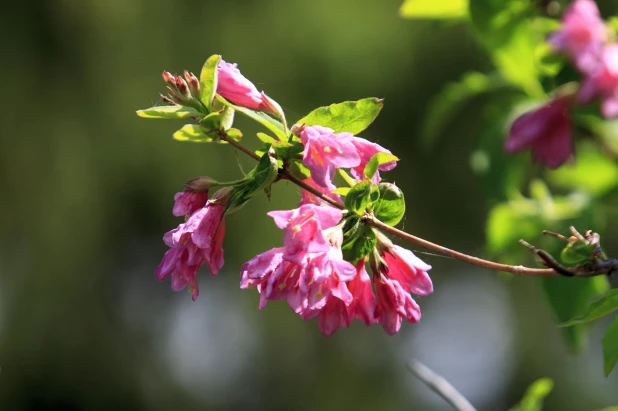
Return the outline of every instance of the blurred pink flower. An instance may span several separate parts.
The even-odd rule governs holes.
[[[356,275],[348,284],[348,288],[353,297],[353,302],[347,307],[348,321],[350,323],[355,317],[367,325],[371,325],[376,322],[375,315],[376,301],[371,284],[371,280],[365,268],[365,258],[356,264]]]
[[[557,168],[569,159],[574,153],[572,138],[572,128],[569,110],[573,100],[569,97],[559,97],[539,108],[523,114],[514,121],[504,145],[505,151],[511,153],[531,148],[533,158],[550,168]]]
[[[382,153],[392,154],[390,151],[377,144],[370,142],[365,139],[357,137],[353,137],[351,141],[356,148],[361,160],[359,165],[351,168],[350,172],[355,178],[360,179],[364,178],[363,172],[365,167],[371,158],[376,154],[381,152]],[[378,169],[380,171],[389,171],[396,167],[396,161],[392,161],[387,163],[380,165]],[[379,172],[376,172],[372,180],[376,183],[378,183],[380,179]]]
[[[591,72],[582,83],[579,92],[579,99],[583,102],[587,102],[598,96],[601,100],[601,111],[604,117],[610,119],[618,117],[618,44],[613,44],[604,47],[600,57],[600,62],[595,71]]]
[[[186,222],[181,224],[176,228],[166,233],[163,238],[165,243],[172,249],[167,251],[155,272],[157,281],[163,281],[167,276],[172,275],[172,289],[178,291],[190,285],[194,301],[199,294],[196,277],[199,267],[205,263],[213,275],[217,275],[224,262],[222,243],[225,233],[225,221],[223,217],[225,209],[223,205],[207,202],[203,207],[196,210],[190,215]],[[189,196],[177,196],[177,203],[182,205]],[[194,201],[189,201],[188,204],[194,205]],[[184,209],[179,205],[179,211]]]
[[[567,9],[562,19],[562,26],[560,30],[553,33],[549,36],[548,41],[557,49],[565,52],[569,54],[580,71],[587,73],[594,69],[597,64],[603,45],[607,41],[608,31],[604,22],[601,18],[596,3],[592,0],[575,0]]]
[[[309,126],[304,128],[300,134],[300,138],[304,146],[303,162],[311,171],[311,176],[316,183],[321,186],[327,188],[333,188],[332,181],[337,168],[348,168],[358,166],[361,162],[360,156],[355,146],[352,142],[353,134],[344,132],[336,134],[332,129],[320,126]]]
[[[413,254],[413,252],[397,245],[393,245],[390,249],[382,253],[382,257],[388,269],[384,274],[389,278],[398,282],[406,292],[411,292],[417,295],[424,296],[433,292],[433,287],[432,282],[427,272],[432,267]]]

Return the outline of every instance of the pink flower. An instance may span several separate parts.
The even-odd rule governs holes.
[[[223,217],[225,209],[223,205],[207,202],[203,207],[193,212],[185,223],[181,224],[176,228],[166,233],[163,237],[164,241],[171,249],[167,251],[155,272],[157,280],[162,281],[168,276],[172,275],[172,289],[176,291],[183,289],[188,285],[192,289],[194,301],[199,294],[196,277],[199,267],[205,263],[213,275],[217,275],[224,262],[222,245],[225,232],[225,221]],[[185,199],[190,196],[177,196],[177,204],[185,204]],[[192,200],[188,204],[195,204]],[[184,209],[179,206],[179,210]]]
[[[374,155],[381,152],[382,153],[392,154],[390,151],[377,144],[368,141],[362,138],[355,137],[352,138],[352,142],[356,149],[361,159],[360,163],[358,166],[351,168],[350,172],[355,178],[360,179],[364,178],[363,174],[365,166]],[[393,161],[383,164],[378,167],[378,170],[383,171],[389,171],[396,167],[396,161]],[[373,182],[378,183],[380,179],[379,172],[377,172],[373,177]]]
[[[204,192],[196,193],[189,191],[184,191],[176,194],[174,198],[175,202],[172,212],[173,216],[179,216],[190,215],[195,211],[205,206],[208,199],[208,192]]]
[[[345,168],[356,167],[362,162],[355,146],[352,142],[353,135],[350,133],[343,133],[335,134],[332,129],[320,126],[310,126],[304,128],[300,134],[300,138],[304,147],[303,162],[311,171],[311,175],[314,181],[320,186],[331,189],[334,188],[332,182],[336,168]]]
[[[551,34],[548,40],[554,47],[569,54],[575,62],[578,68],[585,73],[593,69],[597,65],[598,57],[605,42],[607,41],[608,33],[606,26],[600,16],[596,3],[592,0],[575,0],[567,9],[562,19],[562,29]]]
[[[373,292],[370,278],[365,269],[365,261],[364,259],[356,264],[356,275],[348,284],[348,288],[353,297],[352,303],[347,307],[348,321],[350,322],[355,318],[357,318],[368,326],[376,322],[375,317],[376,301]]]
[[[550,168],[557,168],[565,162],[574,154],[572,138],[572,128],[569,110],[573,100],[569,97],[559,97],[537,109],[523,114],[514,121],[504,145],[504,150],[511,153],[531,148],[533,158]]]
[[[604,116],[609,119],[618,117],[618,44],[614,44],[604,47],[600,57],[600,61],[595,71],[591,72],[583,82],[579,92],[579,99],[583,102],[588,102],[594,97],[599,97],[601,100],[601,111]]]
[[[421,315],[420,308],[412,298],[408,292],[407,293],[398,281],[387,278],[383,273],[378,276],[374,276],[374,284],[378,301],[375,313],[376,320],[381,324],[386,332],[390,335],[397,333],[401,326],[402,320],[412,323],[419,322]]]
[[[301,195],[301,199],[299,205],[299,207],[305,204],[313,204],[319,206],[329,206],[329,204],[325,201],[305,190],[302,190]],[[332,199],[341,203],[343,203],[340,196],[336,194],[331,192],[331,190],[321,186],[317,185],[311,177],[307,177],[303,182],[323,194]]]
[[[284,241],[288,254],[292,255],[303,252],[311,252],[311,253],[328,251],[330,246],[323,234],[322,231],[335,225],[342,219],[342,211],[332,207],[323,207],[312,204],[305,204],[294,210],[274,211],[266,213],[273,218],[276,225],[280,228],[285,230]],[[299,255],[299,259],[303,259],[303,255]]]
[[[425,296],[433,292],[433,286],[430,278],[427,272],[432,268],[427,264],[413,254],[413,252],[396,245],[394,245],[381,255],[388,269],[385,275],[389,278],[398,282],[407,293],[411,292],[417,295]]]
[[[238,69],[236,63],[232,64],[221,60],[218,65],[217,72],[218,76],[217,93],[226,99],[239,106],[255,110],[260,110],[280,114],[281,110],[280,106],[262,92],[259,92],[253,83],[243,76]]]

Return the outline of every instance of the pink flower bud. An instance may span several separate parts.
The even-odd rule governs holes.
[[[191,92],[195,98],[199,98],[200,88],[200,84],[198,79],[194,74],[189,72],[185,69],[184,74],[185,78],[190,88]]]
[[[228,100],[237,105],[256,110],[263,110],[263,96],[257,89],[254,84],[244,77],[237,68],[237,64],[231,64],[221,60],[218,66],[218,80],[217,93]]]

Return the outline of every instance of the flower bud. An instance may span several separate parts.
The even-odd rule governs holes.
[[[274,114],[283,119],[284,115],[283,111],[281,107],[276,101],[269,97],[263,92],[261,92],[262,100],[263,98],[262,109],[265,111]]]
[[[185,80],[181,77],[177,75],[175,78],[175,84],[176,88],[180,94],[184,96],[184,97],[191,98],[191,94],[189,90],[189,88]]]
[[[376,242],[376,248],[381,252],[386,252],[393,247],[393,244],[388,237],[378,230],[374,229],[374,233],[377,241]]]
[[[201,176],[188,181],[184,185],[186,190],[197,193],[202,192],[208,192],[209,189],[218,185],[217,181],[209,177]]]
[[[307,126],[308,125],[304,123],[302,124],[296,124],[292,126],[290,131],[295,135],[295,136],[300,137],[301,134]]]
[[[176,87],[175,82],[175,76],[171,74],[171,73],[164,70],[162,73],[162,76],[165,82],[169,85],[174,88]]]
[[[213,196],[211,197],[210,202],[214,204],[226,205],[229,201],[234,193],[235,189],[234,187],[224,187],[215,192]]]
[[[186,70],[185,69],[184,74],[186,80],[189,85],[191,92],[195,98],[199,97],[200,90],[200,86],[198,78],[192,73],[191,73]]]

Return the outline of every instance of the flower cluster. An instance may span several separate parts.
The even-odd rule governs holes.
[[[260,191],[270,194],[270,186],[294,165],[302,174],[297,181],[304,189],[297,209],[267,213],[284,233],[283,246],[261,253],[242,266],[240,288],[257,288],[260,295],[259,309],[264,308],[269,300],[285,299],[292,310],[306,320],[316,317],[323,335],[330,336],[339,328],[349,327],[355,318],[368,325],[380,323],[388,334],[398,333],[403,320],[412,323],[419,322],[421,311],[410,293],[423,296],[433,292],[432,283],[427,273],[430,268],[410,251],[392,244],[383,234],[363,222],[363,216],[382,218],[384,223],[394,226],[402,219],[405,206],[403,195],[394,184],[381,182],[380,171],[393,170],[398,159],[383,147],[359,137],[342,126],[338,130],[315,123],[298,122],[288,131],[281,107],[241,74],[236,66],[213,56],[207,60],[199,80],[188,71],[183,78],[164,71],[162,76],[168,85],[169,97],[161,96],[169,106],[165,108],[156,107],[142,111],[144,117],[199,119],[200,125],[184,126],[196,141],[212,141],[228,136],[225,142],[229,142],[229,120],[222,120],[225,110],[261,111],[282,119],[281,123],[264,114],[250,116],[260,122],[268,117],[266,124],[278,137],[261,137],[267,144],[257,166],[241,180],[221,183],[207,177],[199,177],[186,183],[186,191],[176,194],[172,214],[185,217],[185,222],[164,235],[164,242],[169,248],[155,272],[159,282],[171,275],[172,290],[190,289],[194,300],[198,297],[197,271],[205,263],[213,275],[217,275],[224,263],[222,244],[225,232],[225,213],[240,207]],[[334,179],[338,169],[350,187],[338,191]],[[216,186],[224,186],[209,199],[208,190]],[[381,108],[382,100],[368,99],[373,106]],[[214,96],[204,90],[216,84]],[[371,277],[365,268],[369,261]],[[200,140],[200,133],[206,134],[207,138]]]
[[[601,18],[596,3],[592,0],[575,0],[567,9],[563,16],[561,29],[549,35],[548,41],[556,50],[565,53],[583,78],[578,90],[562,90],[550,101],[543,106],[525,114],[515,120],[505,143],[505,151],[510,152],[532,149],[533,158],[550,168],[557,168],[568,160],[574,153],[572,137],[573,129],[570,111],[573,105],[590,103],[595,99],[599,99],[602,116],[609,119],[618,117],[618,43],[611,42],[610,30]]]

